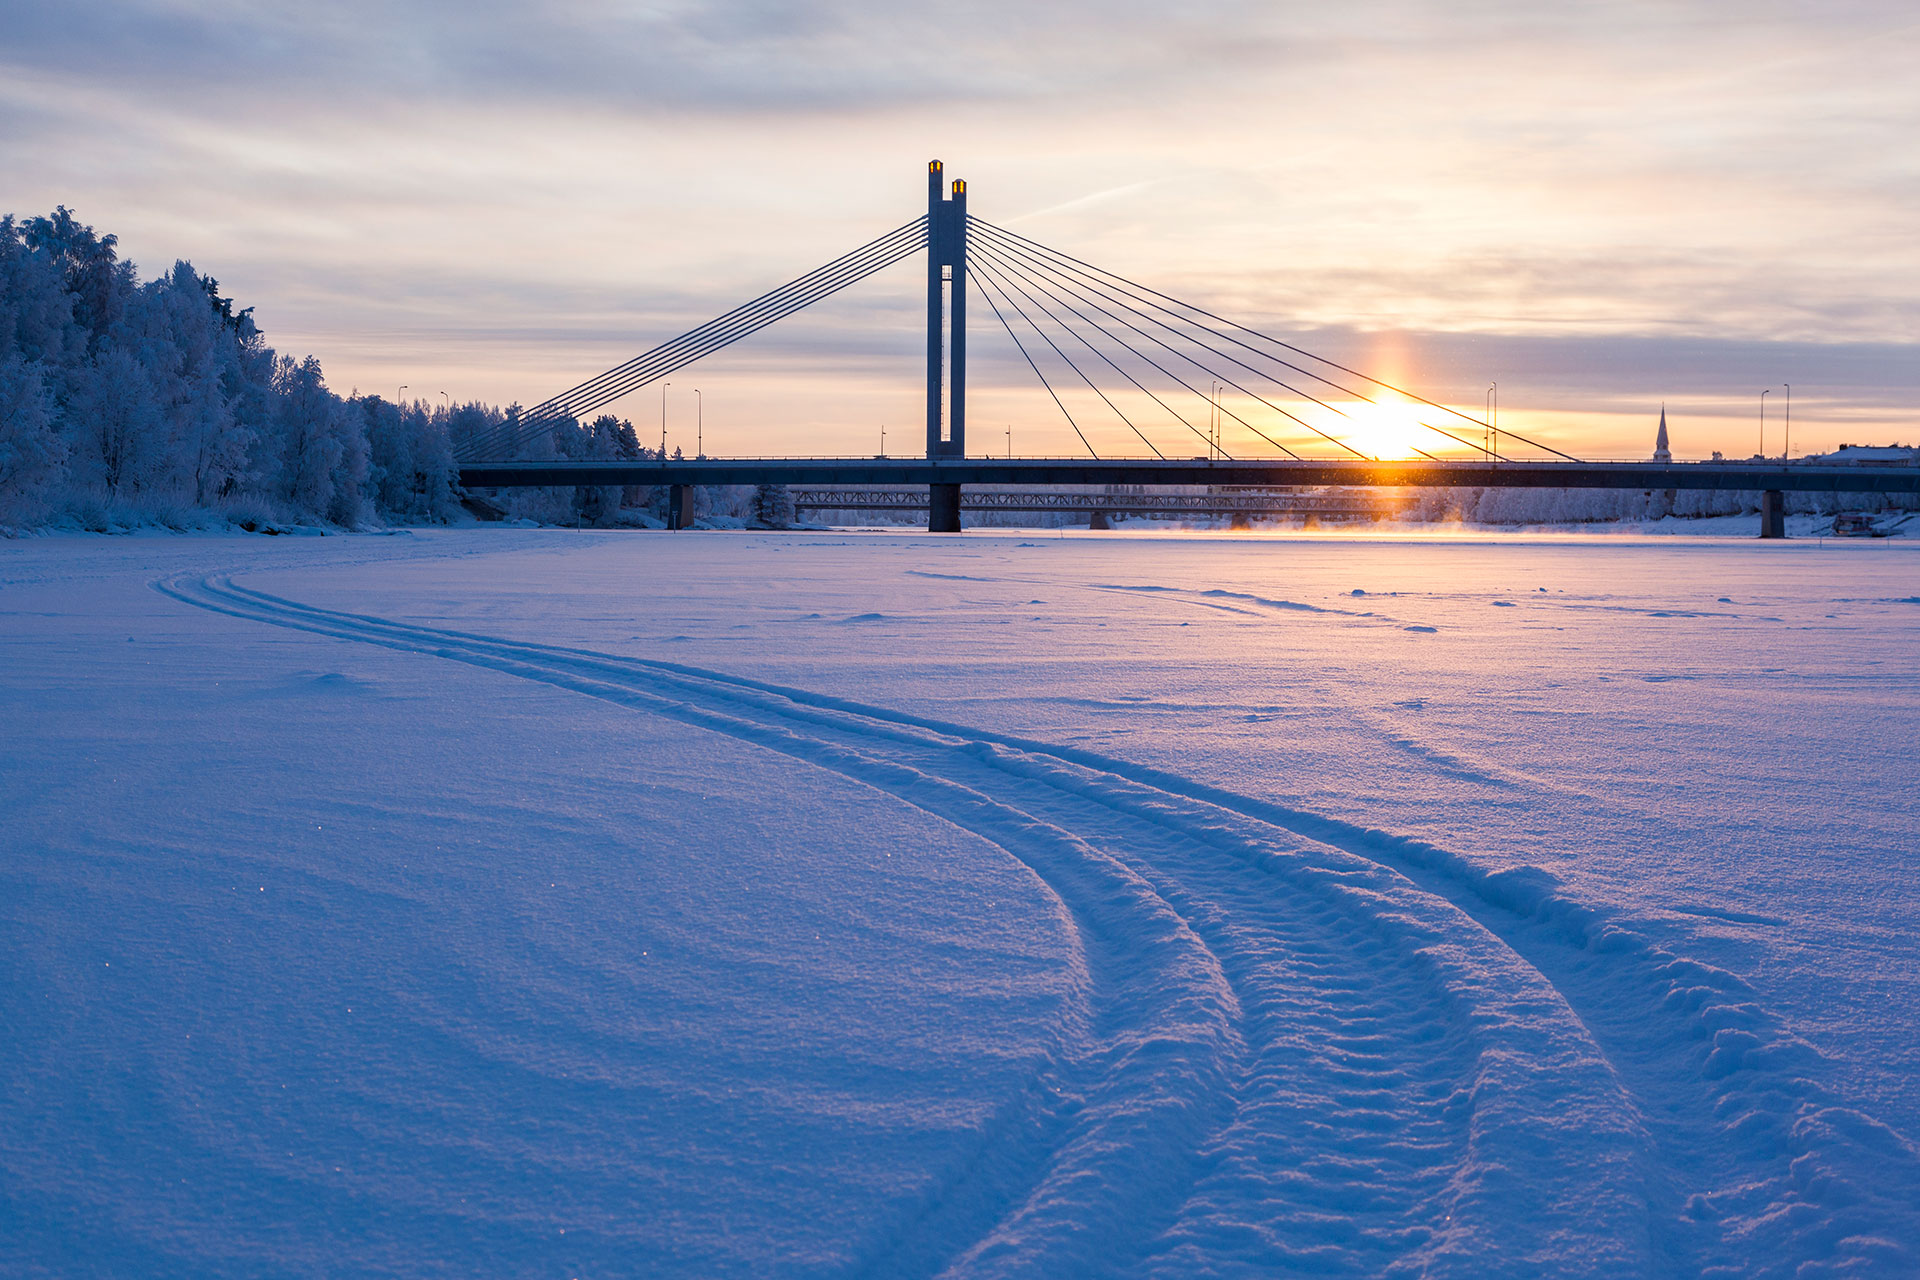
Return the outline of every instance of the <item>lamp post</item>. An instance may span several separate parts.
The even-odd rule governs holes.
[[[1490,383],[1487,395],[1487,425],[1490,436],[1490,445],[1487,450],[1490,460],[1498,458],[1498,429],[1497,425],[1498,399],[1497,381]]]
[[[1214,382],[1210,398],[1209,455],[1210,459],[1217,460],[1221,453],[1220,439],[1223,433],[1223,416],[1220,402],[1222,389],[1221,384]]]
[[[450,398],[449,393],[443,390],[439,393],[446,402],[443,406],[450,414]]]
[[[887,455],[886,446],[886,427],[883,422],[880,426],[880,451],[879,455],[881,459],[885,459]]]
[[[697,400],[696,453],[696,458],[703,457],[703,397],[700,388],[694,388]]]
[[[408,389],[408,384],[401,384],[398,388],[395,404],[396,408],[400,408],[403,403],[404,392]]]
[[[671,383],[662,383],[661,415],[661,431],[662,429],[660,452],[661,462],[665,462],[667,457],[665,449],[667,432],[666,419],[666,392]]]
[[[1012,459],[1011,426],[1012,425],[1008,424],[1005,431],[1007,442],[1007,456],[1010,461]]]
[[[1758,454],[1764,460],[1764,441],[1766,397],[1770,392],[1770,388],[1763,390],[1760,394],[1760,440]]]
[[[1785,437],[1783,441],[1783,462],[1790,456],[1791,412],[1791,384],[1783,384],[1786,390],[1785,407]]]

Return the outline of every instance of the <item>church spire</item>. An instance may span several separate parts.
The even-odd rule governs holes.
[[[1664,404],[1663,402],[1661,409],[1653,461],[1662,463],[1671,462],[1672,458],[1669,445],[1669,439]]]

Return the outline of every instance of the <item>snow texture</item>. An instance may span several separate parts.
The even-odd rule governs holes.
[[[796,1275],[1911,1276],[1919,1266],[1919,806],[1906,775],[1920,715],[1912,546],[1569,538],[1524,541],[581,533],[500,528],[396,537],[35,539],[0,548],[1,916],[10,971],[0,995],[0,1273],[23,1275]]]

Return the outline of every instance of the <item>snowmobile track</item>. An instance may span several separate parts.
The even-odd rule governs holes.
[[[1793,1042],[1755,1013],[1738,981],[1666,953],[1538,877],[1485,875],[1444,850],[1230,794],[1121,761],[660,661],[499,638],[318,608],[195,574],[154,584],[168,597],[230,616],[465,663],[671,717],[855,779],[992,842],[1035,872],[1073,919],[1083,1001],[1062,1020],[1050,1070],[989,1131],[973,1164],[950,1178],[866,1268],[873,1275],[1197,1274],[1219,1255],[1261,1254],[1268,1267],[1335,1274],[1448,1276],[1705,1274],[1715,1263],[1767,1275],[1783,1233],[1815,1237],[1866,1270],[1905,1258],[1862,1238],[1857,1221],[1808,1192],[1806,1165],[1838,1178],[1851,1148],[1812,1120],[1826,1113]],[[1552,979],[1574,954],[1671,1021],[1675,1062],[1618,1066],[1605,1047],[1607,1021],[1576,1008],[1601,978],[1561,987]],[[1683,1160],[1674,1144],[1722,1134],[1757,1109],[1784,1137],[1762,1168],[1725,1144]],[[1697,1102],[1678,1118],[1635,1093],[1647,1069],[1697,1075]],[[1793,1062],[1759,1078],[1769,1048]]]

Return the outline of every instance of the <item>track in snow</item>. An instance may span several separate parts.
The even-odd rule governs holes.
[[[989,840],[1033,870],[1071,913],[1084,1000],[1062,1024],[1050,1069],[985,1135],[972,1165],[952,1175],[866,1268],[872,1275],[1175,1275],[1300,1270],[1326,1274],[1407,1276],[1789,1274],[1805,1260],[1905,1275],[1913,1237],[1914,1153],[1896,1136],[1822,1096],[1810,1052],[1757,1009],[1738,980],[1664,951],[1536,873],[1485,874],[1443,850],[1229,794],[1136,765],[674,664],[497,638],[315,608],[208,576],[154,584],[173,599],[240,618],[467,663],[672,717],[856,779]]]

